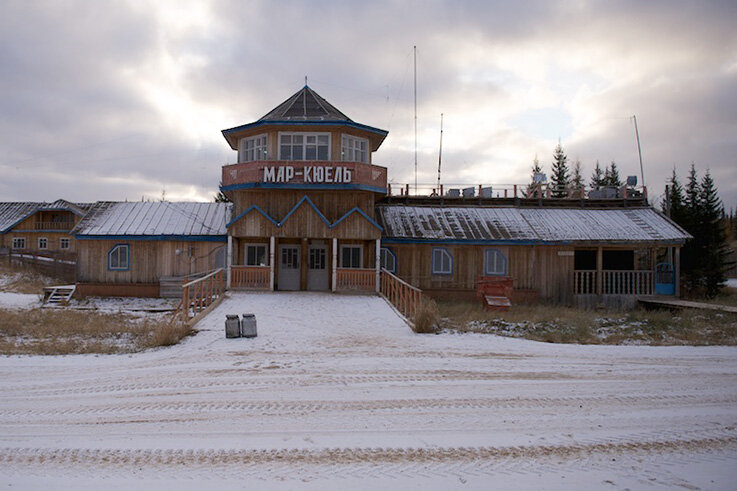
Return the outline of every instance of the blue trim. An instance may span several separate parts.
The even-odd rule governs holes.
[[[281,227],[290,218],[292,214],[296,212],[299,207],[306,201],[313,209],[317,213],[319,217],[325,224],[328,228],[332,228],[331,227],[330,223],[312,201],[305,194],[299,201],[287,214],[281,222],[279,223],[278,227]]]
[[[494,248],[486,248],[484,251],[484,276],[507,276],[508,268],[508,262],[507,258],[501,250]],[[488,261],[487,254],[492,251],[496,252],[502,259],[503,263],[503,271],[500,273],[496,272],[490,273],[488,270]]]
[[[360,184],[324,184],[326,183],[312,184],[296,183],[292,184],[286,183],[271,183],[255,182],[253,183],[246,183],[229,185],[220,187],[220,191],[229,191],[241,189],[251,189],[255,188],[270,189],[291,189],[314,190],[356,190],[367,191],[385,194],[388,190],[385,188]]]
[[[89,235],[82,235],[78,234],[74,237],[79,240],[120,240],[143,241],[181,241],[204,242],[227,242],[227,235],[209,236],[168,235]]]
[[[279,223],[272,218],[257,205],[253,205],[247,209],[240,214],[235,218],[226,224],[226,228],[228,228],[246,215],[251,211],[254,210],[258,211],[263,216],[270,221],[277,227],[279,227]]]
[[[127,244],[116,244],[108,251],[107,256],[107,271],[130,271],[130,246]],[[125,268],[120,267],[116,268],[111,267],[110,263],[111,261],[111,255],[117,248],[125,248],[126,252],[126,264]]]
[[[230,228],[236,222],[242,218],[251,211],[255,210],[260,213],[278,228],[281,228],[303,203],[307,202],[310,207],[316,212],[318,216],[329,229],[335,228],[345,219],[354,213],[358,213],[365,218],[368,222],[382,232],[383,228],[366,214],[362,209],[355,207],[340,218],[335,222],[331,224],[309,197],[305,195],[298,202],[279,223],[260,208],[254,204],[228,223],[225,227]]]
[[[390,269],[388,268],[384,268],[388,271],[392,273],[396,273],[397,269],[397,258],[396,253],[389,248],[387,247],[383,247],[383,245],[380,249],[380,257],[382,251],[386,251],[389,255],[393,257],[394,263],[394,268]],[[382,264],[381,267],[385,267]]]
[[[278,120],[270,121],[258,121],[227,129],[220,131],[226,138],[229,134],[263,126],[273,126],[277,125],[282,126],[345,126],[360,129],[380,135],[384,137],[388,136],[388,131],[362,124],[349,121],[304,121]]]
[[[439,239],[395,238],[382,238],[382,243],[397,244],[426,244],[431,245],[435,244],[448,245],[569,245],[573,243],[569,241],[554,241],[532,240],[516,240],[512,239],[500,240],[471,240],[449,239]]]
[[[454,267],[454,260],[453,255],[447,248],[441,247],[434,247],[431,252],[431,274],[436,275],[444,275],[446,276],[453,275]],[[435,266],[434,261],[435,251],[442,251],[447,255],[450,260],[450,272],[443,272],[435,271]]]
[[[363,216],[367,221],[378,229],[383,232],[384,229],[376,222],[367,215],[363,210],[358,207],[355,207],[352,209],[331,225],[330,228],[334,228],[341,222],[352,214],[357,212]]]

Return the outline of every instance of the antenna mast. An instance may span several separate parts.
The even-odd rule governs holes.
[[[417,194],[417,77],[416,50],[416,44],[413,48],[414,58],[414,184],[415,194]]]
[[[632,117],[634,124],[636,134],[636,138],[638,150],[639,160],[641,170],[642,186],[645,187],[645,182],[642,157],[639,133],[637,124],[636,115],[633,115]]]
[[[441,173],[442,151],[443,126],[443,113],[441,113],[440,126],[440,140],[439,151],[438,168],[437,191],[439,194],[440,192]]]

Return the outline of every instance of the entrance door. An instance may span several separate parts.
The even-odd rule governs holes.
[[[672,263],[660,263],[656,265],[656,294],[661,295],[675,295],[675,281],[673,267]]]
[[[328,275],[327,254],[327,245],[310,245],[308,248],[307,290],[328,290],[329,279]]]
[[[278,287],[279,290],[300,290],[300,246],[296,245],[279,245],[279,256]]]

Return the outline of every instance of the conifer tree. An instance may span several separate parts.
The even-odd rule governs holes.
[[[700,187],[694,162],[692,163],[689,173],[684,195],[684,205],[682,221],[678,222],[686,231],[692,235],[693,239],[687,241],[682,249],[681,264],[683,275],[683,283],[687,291],[695,292],[703,286],[702,280],[703,276],[702,266],[703,250],[703,244],[701,240],[700,219],[701,212],[700,197]]]
[[[622,185],[616,164],[613,160],[610,165],[605,169],[604,178],[604,185],[612,187],[620,188]]]
[[[536,153],[533,161],[533,165],[531,170],[530,183],[527,188],[527,196],[531,197],[537,187],[537,183],[535,182],[535,178],[536,174],[542,174],[543,172],[542,166],[540,164]]]
[[[680,224],[684,224],[685,214],[683,188],[677,177],[675,167],[674,167],[669,181],[668,194],[666,201],[663,202],[663,212],[667,214],[671,219]]]
[[[215,196],[214,194],[213,201],[216,203],[227,203],[232,201],[219,189]],[[220,188],[222,187],[222,182],[220,182]]]
[[[590,189],[598,189],[604,186],[604,174],[601,168],[598,159],[595,165],[595,167],[590,180]]]
[[[727,262],[728,249],[725,230],[723,224],[723,207],[714,182],[708,169],[700,183],[700,203],[699,230],[702,255],[699,260],[702,264],[703,276],[702,282],[707,297],[714,297],[724,287],[726,282],[725,273]]]
[[[567,163],[567,158],[559,141],[555,148],[553,156],[554,160],[552,164],[551,182],[553,190],[552,196],[556,198],[562,198],[567,196],[567,188],[570,183],[569,169]]]
[[[585,188],[584,180],[582,175],[581,162],[577,159],[574,164],[573,169],[573,173],[571,179],[571,188],[575,191],[577,196],[581,196],[580,194],[581,190]]]

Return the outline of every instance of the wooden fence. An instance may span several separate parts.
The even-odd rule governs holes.
[[[382,268],[381,272],[380,293],[388,301],[409,321],[413,324],[418,312],[422,309],[423,301],[423,294],[421,290],[409,284],[388,271]]]
[[[0,256],[6,256],[2,259],[9,264],[27,267],[41,274],[67,282],[73,283],[76,279],[75,275],[77,258],[76,253],[49,252],[29,251],[25,252],[11,251],[6,248],[0,252]]]
[[[574,272],[574,293],[578,295],[587,294],[595,294],[599,293],[599,289],[598,282],[600,277],[601,285],[600,293],[606,295],[625,295],[629,296],[646,295],[652,295],[653,291],[653,275],[652,271],[642,271],[626,270],[608,271],[610,270],[601,271],[601,278],[596,270],[578,270]]]
[[[197,315],[215,302],[222,296],[226,286],[226,278],[224,268],[220,268],[202,277],[186,283],[182,287],[182,300],[177,310],[174,315],[174,319],[181,315],[184,321],[188,321],[192,317],[197,317]]]
[[[239,266],[233,265],[231,268],[231,287],[235,289],[262,289],[266,290],[270,289],[270,266]]]
[[[336,289],[339,290],[369,291],[374,292],[376,289],[376,270],[371,268],[337,268],[336,275]]]

